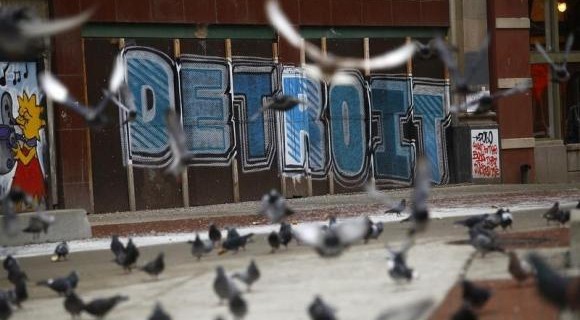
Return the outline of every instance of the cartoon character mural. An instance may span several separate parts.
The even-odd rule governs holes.
[[[448,83],[441,79],[419,79],[408,76],[376,75],[365,77],[358,71],[347,71],[353,81],[349,83],[323,83],[310,78],[301,68],[276,63],[270,59],[246,57],[236,57],[230,62],[222,58],[184,55],[174,61],[155,49],[140,47],[127,47],[123,54],[128,67],[128,81],[143,119],[125,126],[123,148],[127,159],[137,166],[160,167],[167,163],[168,147],[161,121],[154,122],[163,108],[175,108],[181,116],[189,150],[193,157],[190,166],[222,166],[231,164],[232,157],[240,159],[242,173],[273,170],[273,158],[278,154],[278,172],[288,176],[305,175],[324,180],[332,171],[335,182],[346,188],[360,188],[372,177],[384,184],[407,185],[412,183],[417,156],[426,155],[430,164],[434,183],[443,184],[448,182],[446,129],[450,124]],[[295,96],[306,102],[285,113],[259,112],[269,98],[279,93]]]
[[[0,197],[12,188],[18,187],[34,198],[36,202],[41,203],[45,202],[46,192],[45,182],[46,174],[46,169],[44,153],[47,147],[45,130],[46,126],[44,100],[37,81],[37,67],[35,62],[5,62],[0,64],[2,73],[0,80],[0,104],[1,108],[0,129]]]

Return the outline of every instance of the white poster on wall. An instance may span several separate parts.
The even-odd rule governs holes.
[[[472,177],[475,179],[489,179],[500,178],[501,174],[500,168],[499,141],[498,129],[480,129],[471,131],[472,170]]]

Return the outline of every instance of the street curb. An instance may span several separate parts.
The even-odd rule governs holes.
[[[15,246],[48,242],[54,242],[87,239],[92,237],[92,232],[90,224],[87,217],[87,212],[83,209],[68,209],[64,210],[55,210],[47,212],[55,217],[55,222],[49,228],[47,234],[41,233],[39,239],[33,240],[32,234],[21,232],[13,236],[7,236],[4,232],[0,232],[0,245],[5,246]],[[23,213],[18,215],[18,230],[23,230],[28,224],[30,217],[37,213]],[[0,222],[0,225],[3,229],[3,222]]]

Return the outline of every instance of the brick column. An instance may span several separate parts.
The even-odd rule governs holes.
[[[492,92],[512,87],[517,82],[530,78],[529,55],[530,57],[529,36],[528,0],[488,0],[488,26],[492,37],[489,51],[490,67],[490,85]],[[534,182],[535,177],[532,100],[531,93],[526,93],[502,99],[496,104],[497,119],[499,124],[502,148],[501,153],[501,159],[502,179],[503,183],[519,183],[521,178],[520,167],[527,164],[531,167],[530,182]]]

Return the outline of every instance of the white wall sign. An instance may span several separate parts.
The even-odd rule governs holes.
[[[499,139],[498,129],[484,129],[482,130],[471,130],[472,171],[472,175],[474,179],[487,179],[500,178],[501,174],[500,168]]]

